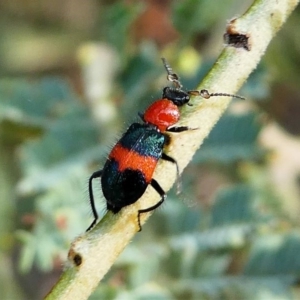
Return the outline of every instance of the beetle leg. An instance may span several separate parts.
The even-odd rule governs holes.
[[[142,209],[138,210],[138,219],[139,231],[143,230],[142,229],[140,221],[140,216],[142,213],[146,213],[151,211],[159,207],[164,201],[166,197],[165,191],[162,188],[156,180],[152,178],[151,182],[150,183],[151,185],[161,197],[160,201],[158,202],[154,205],[145,209]]]
[[[175,164],[176,168],[177,175],[176,178],[177,190],[177,194],[180,194],[182,189],[181,184],[180,176],[180,172],[179,167],[177,161],[173,158],[164,153],[162,153],[162,155],[161,159],[163,159],[172,163]]]
[[[101,170],[94,172],[89,179],[89,193],[90,203],[92,210],[92,214],[93,212],[94,219],[90,226],[88,227],[86,231],[88,231],[96,224],[98,217],[98,216],[95,205],[94,197],[93,192],[93,188],[92,183],[94,178],[95,179],[100,178],[102,175],[102,170]]]
[[[171,127],[166,130],[169,132],[173,132],[177,133],[189,130],[190,130],[192,129],[186,126],[180,126],[178,127]]]

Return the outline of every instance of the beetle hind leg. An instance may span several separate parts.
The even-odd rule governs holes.
[[[142,209],[138,210],[138,219],[139,231],[143,230],[142,229],[140,221],[140,216],[141,214],[149,212],[156,209],[157,208],[163,203],[166,197],[166,193],[165,192],[156,180],[152,178],[151,182],[150,183],[151,185],[161,197],[160,201],[158,202],[154,205],[145,209]]]
[[[88,227],[86,231],[89,231],[96,223],[98,219],[98,215],[96,210],[94,198],[93,192],[93,188],[92,183],[94,178],[95,179],[100,178],[102,175],[102,170],[101,170],[94,172],[89,179],[89,195],[90,203],[92,210],[92,214],[93,212],[94,219],[90,226]]]

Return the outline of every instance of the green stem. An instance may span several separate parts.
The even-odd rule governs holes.
[[[158,194],[150,187],[142,198],[134,204],[123,209],[116,215],[112,215],[109,211],[93,230],[80,236],[73,242],[69,251],[68,262],[65,270],[58,282],[45,299],[87,299],[117,258],[134,236],[138,229],[137,220],[137,211],[142,208],[149,207],[158,202],[159,198]],[[242,48],[225,47],[214,66],[198,88],[207,90],[212,93],[217,92],[236,93],[259,62],[272,38],[286,20],[298,3],[298,0],[256,0],[245,14],[229,23],[228,31],[247,35],[250,46],[250,52]],[[177,160],[181,172],[184,169],[229,104],[230,99],[223,97],[216,97],[209,99],[204,99],[195,96],[191,101],[194,106],[185,106],[182,110],[180,124],[193,128],[198,128],[198,130],[192,130],[173,135],[171,146],[168,149],[168,154]],[[154,176],[164,190],[168,191],[175,182],[176,172],[174,165],[167,162],[160,161]],[[145,222],[151,213],[141,215],[141,225]]]

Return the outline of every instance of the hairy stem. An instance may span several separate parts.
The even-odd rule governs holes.
[[[134,204],[122,209],[120,213],[113,215],[109,212],[97,225],[94,229],[80,236],[73,242],[69,251],[67,266],[59,281],[45,299],[87,299],[117,258],[139,229],[137,222],[137,210],[151,206],[159,201],[159,196],[150,186],[143,197]],[[298,3],[298,0],[256,0],[244,15],[228,23],[226,39],[230,46],[226,46],[218,59],[209,73],[198,87],[200,89],[206,89],[211,93],[217,92],[236,93],[259,62],[272,38],[282,25]],[[206,100],[197,96],[192,99],[193,106],[185,106],[181,112],[180,125],[198,129],[172,134],[172,142],[167,154],[176,159],[181,171],[184,169],[229,104],[230,99],[225,97],[214,97]],[[176,180],[176,170],[173,164],[163,161],[158,164],[154,177],[158,181],[165,191],[169,190]],[[141,225],[149,217],[152,213],[141,214]]]

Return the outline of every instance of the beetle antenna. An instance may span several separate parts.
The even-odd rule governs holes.
[[[195,90],[193,91],[189,91],[187,92],[191,95],[200,96],[206,99],[208,99],[215,96],[221,96],[237,98],[243,100],[245,100],[245,98],[241,96],[232,94],[224,93],[209,93],[208,90],[204,89],[203,89],[199,91]]]
[[[163,62],[163,64],[166,70],[168,75],[167,76],[168,81],[173,82],[176,88],[181,89],[183,87],[179,79],[179,76],[175,73],[173,71],[171,67],[165,58],[161,58]]]

